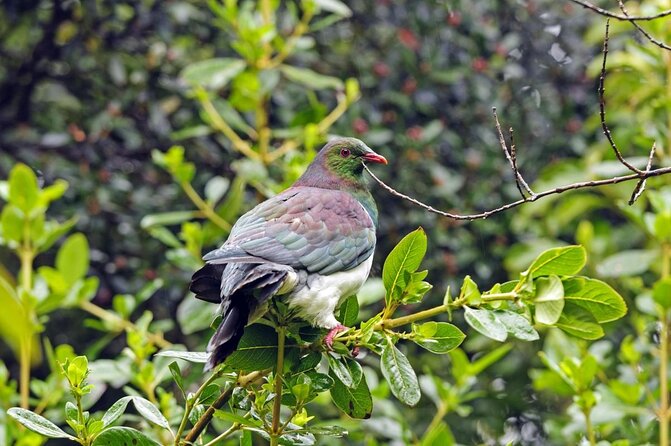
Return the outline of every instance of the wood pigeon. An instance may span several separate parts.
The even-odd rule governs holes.
[[[287,190],[261,203],[238,219],[223,246],[203,256],[206,264],[193,275],[190,288],[197,298],[220,305],[221,323],[208,344],[209,359],[206,365],[206,371],[222,362],[236,349],[245,327],[266,313],[270,299],[277,295],[300,317],[314,326],[331,329],[324,341],[330,346],[336,333],[345,329],[335,318],[334,312],[342,300],[356,293],[367,279],[371,268],[376,240],[377,208],[362,175],[364,162],[387,164],[386,159],[355,138],[337,138],[323,147],[301,177]]]

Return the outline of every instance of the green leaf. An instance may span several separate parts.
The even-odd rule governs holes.
[[[671,308],[671,278],[663,278],[655,283],[653,289],[652,294],[653,300],[663,307],[661,308],[667,309]]]
[[[471,279],[470,275],[468,275],[464,278],[460,292],[460,298],[463,298],[468,304],[475,305],[479,304],[481,301],[481,294],[476,283]]]
[[[173,358],[180,359],[193,363],[206,363],[209,356],[210,355],[206,352],[176,351],[172,350],[165,350],[159,352],[154,355]]]
[[[159,444],[139,431],[131,428],[117,426],[105,430],[98,435],[92,444],[92,446],[160,446]]]
[[[176,317],[182,332],[187,335],[195,333],[210,327],[213,321],[212,308],[212,304],[195,298],[192,294],[188,294],[182,301],[177,308]]]
[[[179,224],[192,219],[199,215],[197,211],[172,211],[174,212],[169,212],[147,215],[142,218],[140,225],[144,230],[158,225],[161,226],[165,226]]]
[[[267,369],[275,366],[277,354],[277,334],[274,329],[265,325],[255,324],[246,328],[237,349],[226,359],[226,364],[236,370],[250,371]],[[289,350],[297,348],[295,344],[286,343],[285,348],[285,355],[289,354]]]
[[[421,394],[417,377],[410,363],[402,352],[396,348],[389,338],[381,356],[381,370],[383,375],[388,382],[391,390],[398,400],[410,406],[416,405],[420,401]]]
[[[53,221],[49,221],[45,222],[45,228],[42,237],[38,240],[36,242],[39,252],[43,252],[50,248],[57,240],[71,230],[79,219],[76,216],[69,219],[62,223],[60,223]]]
[[[329,371],[333,373],[345,386],[352,388],[356,388],[358,385],[363,373],[361,365],[356,361],[350,358],[344,357],[337,358],[328,353],[327,358],[329,365]]]
[[[560,316],[564,307],[564,289],[561,281],[555,274],[548,277],[543,277],[535,280],[536,290],[536,295],[534,299],[535,309],[534,318],[539,322],[548,325],[552,325],[556,323]]]
[[[515,344],[512,343],[506,343],[495,349],[480,357],[468,366],[468,370],[472,376],[476,376],[476,377],[486,369],[497,362],[510,352]],[[460,350],[455,350],[453,353],[459,352],[464,353]]]
[[[589,311],[599,323],[607,322],[622,318],[627,313],[627,307],[625,301],[614,289],[607,284],[599,280],[581,277],[563,279],[565,299]]]
[[[389,254],[384,263],[382,275],[384,285],[387,292],[385,299],[388,304],[399,298],[402,291],[407,286],[404,273],[414,273],[419,267],[427,249],[427,238],[424,230],[420,227],[403,238]]]
[[[32,209],[37,205],[39,196],[39,189],[36,175],[33,170],[24,164],[18,163],[10,172],[8,181],[9,193],[8,199],[9,203],[14,205],[20,209],[26,214],[29,214]]]
[[[348,298],[342,303],[340,307],[339,318],[338,317],[339,322],[345,326],[350,327],[354,325],[357,322],[359,310],[359,304],[357,296],[353,295]]]
[[[509,334],[521,340],[532,341],[539,339],[539,334],[532,326],[528,319],[519,313],[507,310],[496,311],[496,318],[502,323]]]
[[[506,341],[507,333],[506,329],[501,322],[497,319],[496,315],[493,311],[484,309],[475,309],[465,306],[464,309],[464,314],[466,322],[473,328],[485,336],[500,342]]]
[[[290,80],[299,84],[301,84],[313,90],[329,89],[342,89],[344,86],[342,81],[335,77],[327,76],[317,73],[310,69],[287,65],[280,65],[280,69],[285,76]]]
[[[590,340],[600,339],[604,334],[603,328],[599,324],[590,312],[573,303],[567,302],[563,311],[559,319],[555,325],[567,333],[580,338]]]
[[[56,267],[65,281],[71,285],[86,275],[89,267],[89,246],[86,237],[80,233],[76,233],[67,238],[59,250],[56,257]]]
[[[75,442],[76,438],[66,433],[53,423],[45,418],[29,410],[17,407],[13,407],[7,410],[7,414],[30,430],[44,436],[51,438],[67,438]]]
[[[412,329],[415,336],[411,339],[417,344],[429,351],[436,354],[445,354],[459,346],[465,338],[465,334],[454,325],[444,322],[439,322],[431,321],[421,324],[413,324]]]
[[[24,234],[23,230],[24,226],[24,214],[16,205],[9,204],[4,207],[0,216],[0,223],[2,230],[0,234],[5,241],[5,245],[9,241],[20,242],[23,238]]]
[[[586,254],[585,249],[581,246],[575,245],[550,249],[545,251],[538,256],[527,270],[527,272],[532,278],[550,275],[572,275],[578,273],[584,266],[586,262]]]
[[[0,312],[0,336],[12,349],[18,357],[21,341],[33,337],[33,324],[20,301],[13,286],[9,283],[0,274],[0,308],[3,308]]]
[[[175,382],[183,395],[185,394],[184,390],[183,379],[179,365],[175,360],[169,364],[169,370]]]
[[[169,424],[167,420],[153,403],[139,396],[126,396],[117,401],[107,410],[102,419],[104,426],[108,426],[115,421],[122,415],[131,400],[140,415],[149,421],[165,429],[169,429]]]
[[[350,388],[341,382],[334,374],[330,373],[330,377],[335,381],[330,391],[331,397],[336,406],[352,418],[363,419],[370,418],[373,406],[372,398],[364,375],[362,375],[359,385],[354,388]]]
[[[204,190],[205,197],[208,202],[212,205],[216,204],[224,195],[230,186],[230,180],[226,178],[219,176],[215,176],[210,179],[206,184]]]
[[[607,258],[602,261],[597,265],[596,269],[599,276],[604,278],[611,277],[637,276],[649,270],[650,266],[659,258],[659,252],[656,250],[629,250],[622,251]]]
[[[350,17],[352,14],[352,12],[348,6],[344,3],[340,1],[336,0],[315,0],[315,4],[319,7],[320,10],[330,12],[342,17]]]
[[[39,196],[39,204],[45,207],[48,206],[50,202],[54,201],[62,197],[67,190],[69,185],[67,181],[61,179],[57,179],[52,185],[46,187],[40,191]]]
[[[208,89],[218,90],[225,86],[232,79],[246,68],[246,64],[244,60],[232,58],[215,58],[197,62],[189,65],[182,70],[180,77],[193,86],[201,86]]]
[[[238,423],[244,426],[255,427],[259,427],[262,425],[261,422],[251,417],[246,417],[233,412],[231,412],[220,410],[215,410],[214,415],[215,418],[230,422],[231,423]]]

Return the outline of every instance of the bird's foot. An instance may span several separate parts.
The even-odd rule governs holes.
[[[340,324],[335,327],[331,329],[325,337],[324,342],[330,351],[332,349],[335,336],[339,333],[347,330],[349,328],[341,324]]]

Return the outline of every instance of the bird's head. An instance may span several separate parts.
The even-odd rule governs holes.
[[[347,137],[334,139],[327,143],[319,152],[304,174],[295,185],[312,186],[327,188],[342,188],[336,183],[341,182],[359,184],[363,182],[362,175],[364,162],[387,164],[387,160],[375,152],[359,139]]]

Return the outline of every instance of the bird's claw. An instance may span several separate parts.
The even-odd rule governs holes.
[[[341,324],[340,324],[335,327],[331,329],[325,337],[324,339],[324,343],[325,343],[329,350],[332,350],[334,339],[338,333],[345,331],[349,328]]]

